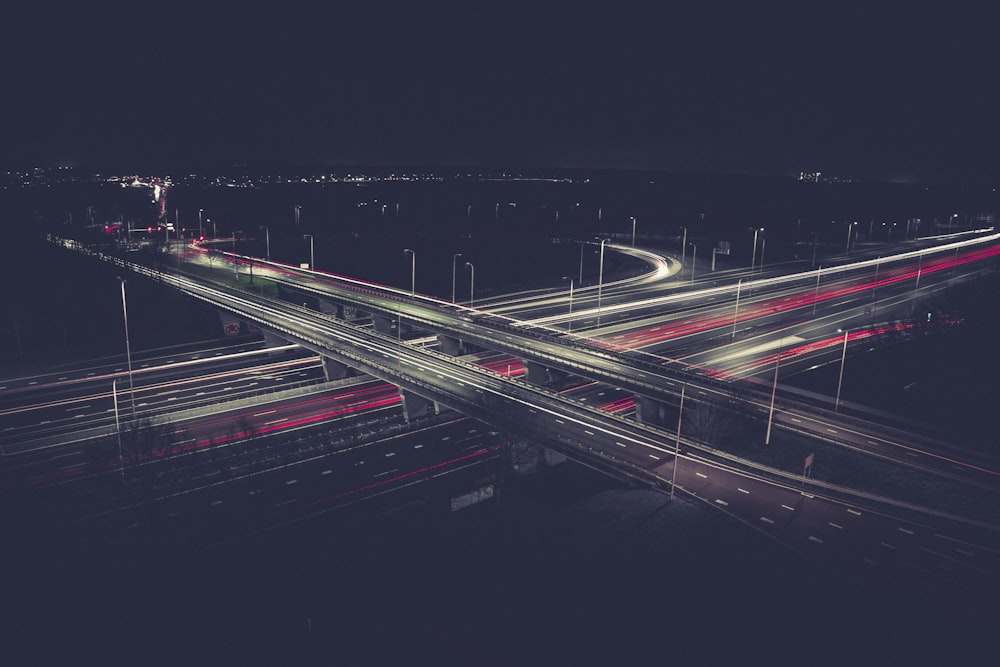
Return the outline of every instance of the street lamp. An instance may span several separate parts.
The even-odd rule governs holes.
[[[774,407],[778,374],[780,363],[781,348],[782,340],[779,340],[779,348],[777,353],[770,405],[765,441],[765,445],[769,445],[770,438],[772,427]]]
[[[603,279],[604,249],[607,239],[602,239],[600,246],[599,277],[598,294],[597,307],[598,305],[597,316],[597,326],[600,326],[601,306]]]
[[[752,273],[755,265],[757,240],[759,232],[764,231],[764,227],[760,228],[752,228],[754,233],[753,247],[752,251],[751,272]]]
[[[119,278],[121,285],[121,291],[125,332],[125,338],[129,378],[130,400],[131,406],[132,418],[135,419],[135,411],[134,390],[132,364],[131,359],[128,326],[125,281],[124,279]]]
[[[310,242],[310,262],[309,269],[315,271],[314,252],[314,239],[313,235],[309,234],[304,234],[303,239],[308,238]],[[296,211],[298,208],[296,206]]]
[[[572,313],[573,303],[574,285],[573,278],[564,276],[563,279],[564,280],[568,279],[570,281],[569,294],[569,311],[567,325],[567,332],[571,334],[572,328]]]
[[[740,296],[740,292],[742,280],[742,278],[738,280],[735,306],[733,324],[733,328],[732,332],[731,339],[735,338],[737,323],[738,312]]]
[[[301,205],[295,205],[294,208],[294,217],[296,226],[298,226],[300,222],[300,215]]]
[[[761,236],[761,260],[758,266],[758,272],[762,272],[764,261],[764,255],[766,244],[766,237]]]
[[[682,243],[682,255],[681,262],[683,266],[686,256],[686,250],[687,244],[686,239],[688,229],[684,226],[679,227],[683,230]]]
[[[409,253],[411,256],[411,296],[415,295],[415,251],[408,249],[404,249],[404,253]]]
[[[112,391],[117,439],[119,454],[119,461],[123,485],[125,480],[124,473],[124,463],[122,451],[122,446],[119,416],[116,385],[118,378],[114,378],[112,386]]]
[[[839,407],[842,383],[848,338],[849,330],[844,330],[843,346],[842,351],[842,355],[835,402],[835,411],[838,411]]]
[[[453,255],[453,269],[452,292],[452,303],[456,303],[456,273],[457,267],[456,260],[463,255],[461,253],[457,253]]]
[[[267,261],[270,261],[270,252],[269,231],[269,227],[265,225],[260,227],[265,230],[266,246],[266,257]]]
[[[696,244],[692,243],[688,244],[693,248],[692,260],[691,279],[691,283],[693,286],[695,275],[696,259],[696,255],[697,249]]]
[[[589,243],[588,241],[581,241],[580,252],[580,260],[579,277],[578,281],[582,286],[583,282],[583,258],[585,245]]]
[[[851,241],[852,237],[853,227],[857,225],[857,220],[852,223],[847,223],[847,244],[846,248],[845,253],[849,253],[850,251]]]
[[[635,216],[631,216],[632,224],[632,244],[631,242],[632,247],[635,247],[636,231],[636,220]]]
[[[816,313],[816,309],[818,301],[818,292],[821,274],[822,268],[821,264],[817,272],[817,277],[815,289],[814,294],[814,300],[812,316],[815,317]]]
[[[202,220],[203,209],[199,209],[199,237],[202,238],[204,237],[204,232]]]
[[[470,269],[470,297],[469,308],[473,307],[474,301],[474,265],[470,262],[466,262],[465,266]]]

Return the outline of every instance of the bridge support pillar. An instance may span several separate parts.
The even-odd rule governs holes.
[[[400,389],[399,392],[401,397],[405,420],[408,422],[412,420],[426,415],[433,410],[433,414],[439,414],[440,410],[438,403],[424,397]]]
[[[264,338],[265,348],[271,349],[284,346],[288,344],[288,342],[272,332],[265,329],[261,329]],[[268,355],[275,355],[280,354],[280,352],[270,351]]]
[[[676,420],[676,416],[673,412],[673,406],[658,400],[635,394],[636,418],[638,422],[655,426],[668,426]]]
[[[385,335],[389,335],[393,334],[394,320],[388,317],[381,315],[373,314],[373,318],[374,328],[376,332],[381,333]]]
[[[464,343],[460,339],[442,334],[438,334],[438,344],[439,350],[445,354],[452,356],[461,356],[467,353]]]
[[[219,310],[217,312],[223,332],[226,336],[235,336],[240,334],[241,330],[241,321],[233,315],[225,311]]]
[[[523,378],[529,382],[541,386],[547,386],[558,383],[565,379],[566,375],[562,372],[554,369],[548,368],[537,362],[523,360],[522,363],[524,370],[524,374]]]
[[[333,380],[342,379],[350,375],[352,370],[349,366],[337,360],[325,356],[321,358],[325,378],[327,382]]]

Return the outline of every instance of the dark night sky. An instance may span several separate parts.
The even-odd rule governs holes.
[[[784,174],[807,170],[888,180],[999,180],[995,20],[988,9],[957,9],[950,4],[886,3],[541,3],[331,2],[300,5],[246,2],[184,10],[176,3],[73,3],[25,3],[6,14],[0,28],[2,89],[0,155],[11,167],[61,163],[143,168],[239,162],[379,163],[648,168]]]

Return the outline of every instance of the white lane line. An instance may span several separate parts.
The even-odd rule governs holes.
[[[423,445],[421,444],[416,444],[418,445],[414,445],[414,449],[418,449],[423,448]]]
[[[801,494],[803,496],[811,499],[815,498],[815,495],[802,491]]]
[[[842,531],[843,527],[840,525],[832,522],[828,522],[828,525],[837,529],[841,529]]]
[[[860,516],[863,514],[859,511],[855,510],[851,508],[847,508],[847,512],[852,514],[856,516]]]
[[[706,478],[706,480],[708,476],[707,475],[700,472],[696,472],[696,475],[702,478]]]
[[[725,501],[721,499],[717,499],[716,498],[715,503],[720,505],[723,506],[728,506],[728,502]]]
[[[915,457],[915,458],[920,456],[916,453],[908,450],[905,452],[908,456]]]
[[[82,405],[84,406],[80,406],[71,408],[67,408],[65,411],[69,412],[74,410],[81,409],[86,409],[91,407],[91,405]]]
[[[331,472],[333,471],[328,469],[321,472],[321,475],[327,475],[333,473]]]
[[[862,560],[867,564],[873,566],[877,566],[878,564],[877,562],[867,557],[863,557]]]
[[[293,498],[276,504],[275,507],[281,507],[281,506],[296,502],[298,500]]]
[[[790,511],[795,511],[795,508],[784,504],[782,504],[781,507]]]
[[[745,494],[750,494],[750,491],[739,487],[738,486],[737,490]]]
[[[283,418],[266,422],[265,421],[265,426],[281,423],[286,421],[290,418],[285,417],[287,418]]]
[[[838,432],[834,429],[827,428],[826,431],[830,433],[836,434]]]
[[[765,516],[760,516],[759,520],[769,524],[773,524],[774,522],[773,520]]]
[[[793,421],[797,423],[802,423],[802,420],[792,417],[794,418],[789,418]]]
[[[293,480],[288,480],[285,482],[287,486],[288,485],[292,485],[297,483],[297,479],[291,479]]]
[[[625,448],[628,447],[624,444],[616,441],[615,444],[621,447]]]
[[[968,557],[973,557],[974,553],[961,549],[956,548],[956,552],[960,554],[964,555]]]
[[[394,469],[386,471],[373,475],[374,478],[376,478],[390,474],[395,472],[399,470],[397,469]]]
[[[270,414],[276,413],[278,409],[271,409],[273,410],[269,410],[258,413],[253,413],[253,416],[256,417],[264,416]]]
[[[898,531],[904,533],[908,535],[914,535],[914,531],[903,527],[898,527]]]
[[[586,430],[584,431],[586,435],[593,436],[594,434],[592,431]]]
[[[386,458],[391,457],[396,455],[396,453],[394,452],[388,452],[390,453],[386,453],[385,456]]]
[[[811,535],[807,538],[811,541],[821,544],[823,543],[823,540],[817,537]]]
[[[559,419],[555,419],[556,422],[560,424],[565,424],[565,422],[564,421]]]
[[[648,454],[649,458],[656,460],[660,460],[660,457],[656,456],[652,454]]]
[[[874,446],[879,446],[880,443],[871,440],[867,440],[867,443]]]
[[[216,500],[211,503],[211,506],[214,506],[212,507],[222,504],[223,501],[221,500]]]
[[[896,547],[890,544],[884,542],[880,542],[881,546],[888,549],[893,550],[897,549],[896,548]]]

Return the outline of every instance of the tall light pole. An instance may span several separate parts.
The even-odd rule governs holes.
[[[572,328],[572,312],[573,306],[574,284],[572,277],[563,277],[564,280],[568,279],[570,281],[569,294],[569,309],[567,325],[567,332],[571,334]]]
[[[456,303],[456,287],[457,259],[463,255],[461,253],[457,253],[453,255],[453,269],[452,292],[452,303]]]
[[[120,278],[121,286],[121,291],[123,310],[125,333],[125,337],[127,360],[129,379],[130,398],[132,417],[134,421],[135,418],[135,411],[134,390],[132,364],[131,359],[129,334],[128,327],[125,280]]]
[[[845,252],[849,254],[850,250],[853,228],[857,223],[856,221],[852,223],[848,223],[847,228],[847,244]]]
[[[813,234],[814,240],[813,247],[812,262],[811,266],[815,267],[816,263],[816,254],[818,242],[818,235],[814,231]]]
[[[234,229],[232,238],[233,250],[233,256],[234,278],[238,279],[238,264],[236,254],[236,234],[242,232]]]
[[[599,275],[598,295],[597,306],[598,307],[597,314],[597,326],[600,326],[601,308],[603,277],[604,249],[607,239],[602,239],[600,246]]]
[[[740,292],[742,280],[742,278],[738,280],[738,281],[734,314],[732,336],[731,334],[731,339],[735,338],[737,324],[738,312],[740,296]]]
[[[585,245],[589,243],[588,241],[581,241],[580,254],[580,260],[579,277],[578,281],[582,286],[583,282],[583,258]]]
[[[635,247],[636,231],[636,220],[635,216],[631,216],[632,226],[632,241],[631,243],[632,247]]]
[[[682,393],[681,391],[677,428],[675,442],[675,455],[673,465],[673,469],[671,485],[671,493],[670,498],[673,500],[676,483],[676,477],[679,454],[679,444],[681,431],[683,407],[686,387],[686,385],[682,385]]]
[[[303,234],[303,240],[308,238],[310,242],[310,270],[315,270],[314,255],[314,239],[313,235],[309,234]]]
[[[758,272],[762,272],[764,261],[764,255],[766,244],[766,237],[761,236],[761,261],[758,266]]]
[[[202,219],[203,209],[199,209],[199,238],[204,237],[204,232]]]
[[[751,269],[751,275],[755,265],[756,256],[756,252],[758,233],[764,229],[762,228],[753,228],[754,234],[752,254]]]
[[[266,257],[267,261],[270,261],[270,252],[269,231],[269,227],[265,225],[261,227],[265,230],[266,248]]]
[[[691,284],[694,285],[696,262],[696,257],[697,249],[696,244],[692,243],[690,245],[693,250],[692,258],[691,279]]]
[[[814,300],[812,316],[815,317],[816,313],[816,309],[818,301],[818,292],[822,268],[822,264],[817,271],[817,277],[815,289],[814,294]]]
[[[465,266],[470,269],[470,297],[469,308],[473,307],[474,303],[474,265],[470,262],[466,262]]]
[[[779,339],[779,347],[776,359],[774,377],[770,402],[768,421],[765,440],[765,445],[769,445],[770,438],[772,427],[774,407],[778,374],[780,364],[781,346],[782,341]]]
[[[411,256],[411,296],[415,296],[415,252],[411,249],[404,249],[404,253],[409,253]]]
[[[846,350],[848,339],[849,330],[845,330],[844,333],[842,355],[835,402],[835,411],[839,410],[840,397],[841,393],[843,375],[846,356]]]
[[[682,242],[682,256],[681,261],[683,265],[686,258],[686,250],[687,244],[686,239],[688,229],[684,226],[680,226],[683,231]]]
[[[114,378],[112,386],[112,390],[117,440],[119,453],[119,461],[123,485],[125,480],[124,471],[124,463],[122,451],[122,445],[120,425],[118,406],[116,385],[118,378]]]
[[[296,204],[294,207],[294,218],[296,226],[298,226],[300,222],[300,215],[301,205]]]

